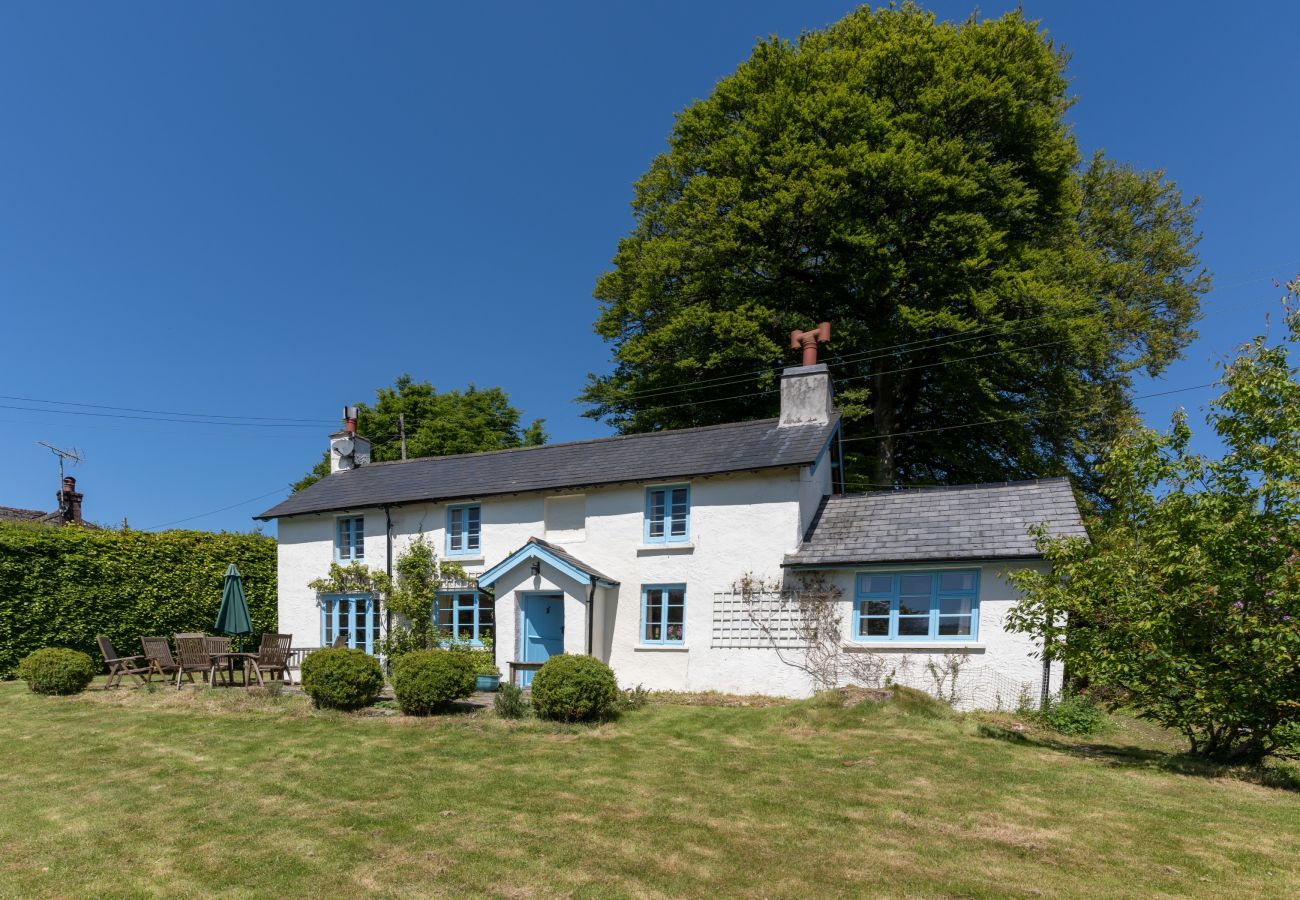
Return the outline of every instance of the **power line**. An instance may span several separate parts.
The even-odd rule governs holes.
[[[154,531],[224,512],[265,498],[283,492],[284,488],[280,487],[273,490],[249,499],[217,509],[143,529],[147,531]]]
[[[1082,406],[1066,407],[1037,414],[1019,414],[1006,417],[932,428],[895,432],[885,435],[873,435],[842,439],[842,443],[850,443],[854,442],[941,432],[1020,420],[1045,418],[1065,413],[1098,408],[1101,404],[1087,404]],[[1146,399],[1198,390],[1216,386],[1220,382],[1211,382],[1203,384],[1133,396],[1132,400]]]
[[[10,400],[28,403],[39,403],[64,406],[73,406],[86,408],[170,416],[199,417],[213,419],[230,419],[252,421],[289,422],[319,424],[328,424],[329,420],[319,419],[279,417],[265,417],[237,415],[195,413],[157,410],[69,401],[55,400],[7,395],[0,395],[0,399]]]
[[[150,416],[76,410],[51,409],[4,404],[0,404],[0,409],[8,409],[51,414],[84,416],[145,421],[183,423],[183,424],[258,428],[320,428],[325,420],[320,420],[315,424],[299,424],[289,421],[210,421],[195,419],[158,416]]]
[[[997,351],[922,364],[840,379],[840,383],[856,380],[928,368],[944,366],[976,359],[1067,343],[1069,338],[1037,344],[1017,346]],[[764,396],[777,393],[777,388],[764,391],[748,392],[744,394],[713,398],[709,398],[683,403],[652,407],[651,410],[659,411],[718,402]]]

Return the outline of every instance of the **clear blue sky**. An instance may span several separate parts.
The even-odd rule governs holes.
[[[500,384],[529,417],[545,417],[553,441],[606,434],[573,403],[587,372],[609,366],[608,348],[592,333],[592,285],[630,225],[631,184],[663,144],[675,112],[703,95],[747,55],[756,37],[824,26],[853,8],[846,2],[666,3],[7,3],[0,7],[0,395],[161,411],[313,421],[304,427],[226,427],[0,408],[7,458],[0,472],[0,505],[53,508],[57,461],[36,440],[79,447],[87,458],[76,470],[92,520],[151,528],[248,501],[186,525],[240,530],[317,459],[340,409],[407,371],[442,388]],[[1144,167],[1161,167],[1202,202],[1203,258],[1217,277],[1198,341],[1164,378],[1166,388],[1210,381],[1215,360],[1261,328],[1280,293],[1269,282],[1300,271],[1299,72],[1294,57],[1300,14],[1292,4],[1027,3],[1024,7],[1073,52],[1074,122],[1082,145]],[[1198,407],[1207,391],[1143,403],[1152,420],[1163,422],[1176,404]],[[965,18],[972,4],[929,4],[942,17]],[[4,407],[76,408],[0,398]],[[1011,4],[983,4],[982,14],[996,15]]]

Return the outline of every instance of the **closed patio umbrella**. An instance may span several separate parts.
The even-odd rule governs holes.
[[[216,632],[234,636],[244,635],[252,633],[251,622],[240,573],[234,564],[230,564],[225,574],[221,604],[215,625]]]

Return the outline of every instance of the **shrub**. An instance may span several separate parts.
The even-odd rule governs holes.
[[[97,671],[96,667],[90,656],[79,651],[62,648],[45,648],[33,652],[22,659],[17,668],[17,675],[25,681],[33,692],[41,694],[62,695],[80,693],[91,683]]]
[[[651,692],[639,684],[635,687],[622,689],[619,694],[618,703],[619,708],[623,710],[633,710],[642,708],[648,704]]]
[[[1040,713],[1039,718],[1042,723],[1059,733],[1071,736],[1086,736],[1096,733],[1104,728],[1107,720],[1104,711],[1085,695],[1079,694],[1048,702]]]
[[[549,658],[537,672],[532,683],[532,705],[540,717],[565,721],[591,720],[608,715],[613,709],[620,693],[613,671],[605,664],[591,656],[563,654]]]
[[[494,699],[494,708],[499,717],[507,719],[520,719],[527,715],[529,707],[528,701],[524,698],[522,689],[514,684],[502,683]]]
[[[401,711],[408,715],[427,715],[456,700],[468,697],[474,691],[476,680],[476,665],[472,654],[448,650],[431,650],[407,653],[394,663],[393,676],[394,692]]]
[[[383,689],[384,677],[378,661],[360,649],[328,648],[310,653],[302,662],[301,677],[303,687],[317,708],[352,710],[367,706],[375,700]]]

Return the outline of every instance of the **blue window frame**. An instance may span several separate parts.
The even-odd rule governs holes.
[[[477,555],[480,551],[481,514],[479,504],[450,506],[447,510],[447,555],[456,556]]]
[[[688,485],[666,485],[648,488],[646,494],[646,507],[644,537],[645,543],[677,543],[689,541],[690,491]]]
[[[930,572],[862,573],[857,576],[854,624],[854,638],[863,641],[974,641],[978,636],[979,602],[979,570],[945,570]]]
[[[434,621],[441,636],[448,639],[456,639],[481,644],[485,638],[495,639],[495,621],[493,600],[485,594],[473,591],[439,594],[435,600]]]
[[[380,601],[368,594],[328,594],[320,596],[321,621],[321,647],[330,647],[340,634],[347,634],[347,647],[361,649],[373,654],[381,635]]]
[[[643,644],[658,645],[678,645],[684,643],[684,611],[686,587],[683,583],[663,585],[644,585],[642,589],[641,640]]]
[[[340,562],[348,562],[364,560],[364,517],[341,517],[336,519],[335,552],[335,559]]]

